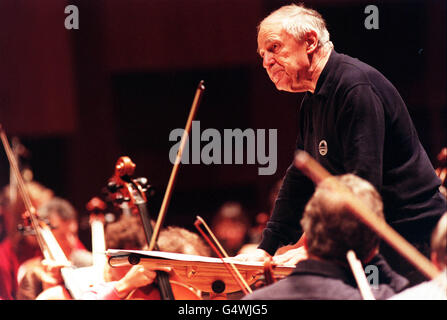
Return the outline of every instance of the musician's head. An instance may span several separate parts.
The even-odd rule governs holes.
[[[331,177],[325,180],[318,185],[312,197],[306,205],[301,223],[306,239],[305,243],[309,256],[321,259],[333,261],[346,264],[346,255],[349,250],[353,250],[359,259],[364,263],[368,262],[378,251],[379,239],[377,233],[360,221],[355,214],[351,212],[346,208],[344,198],[337,192],[333,189],[331,180],[335,179],[344,185],[378,217],[384,220],[383,205],[380,195],[370,183],[352,174],[346,174],[341,176]]]
[[[312,75],[320,58],[327,55],[327,48],[332,48],[332,44],[329,39],[329,34],[324,20],[318,12],[300,5],[291,4],[284,6],[273,12],[262,21],[258,27],[258,52],[263,60],[263,66],[266,70],[271,80],[279,90],[291,92],[301,92],[309,90],[309,81],[313,82]]]
[[[54,197],[54,191],[50,189],[38,182],[33,180],[34,181],[26,181],[25,184],[29,196],[32,203],[34,207],[38,208],[48,201]],[[3,188],[1,195],[1,200],[2,204],[10,206],[15,205],[19,206],[16,211],[20,211],[19,214],[23,213],[25,209],[18,188],[15,186],[8,185]]]
[[[148,245],[146,239],[145,231],[139,216],[130,216],[124,215],[117,221],[107,225],[105,231],[106,245],[107,249],[142,250],[147,249]],[[210,256],[210,249],[197,234],[183,228],[174,226],[168,226],[160,231],[157,241],[158,246],[160,251],[195,255]],[[111,268],[107,263],[105,273],[105,277],[107,281],[117,280],[122,278],[130,269],[130,266],[118,267]]]
[[[22,223],[22,215],[26,210],[17,186],[11,185],[7,185],[0,191],[0,205],[2,208],[4,216],[5,227],[9,235],[14,235],[17,231],[17,224]],[[54,192],[40,183],[34,181],[26,181],[25,184],[29,196],[33,206],[37,209],[54,197]],[[34,243],[35,239],[31,237],[21,238],[21,242],[24,238],[26,242]]]
[[[39,217],[43,219],[47,219],[52,229],[54,235],[65,252],[70,251],[70,248],[75,248],[77,244],[78,227],[77,212],[70,202],[64,199],[57,197],[53,197],[53,198],[44,203],[38,210]]]
[[[440,271],[447,267],[447,212],[445,212],[443,216],[442,216],[432,234],[431,241],[431,259],[434,264]]]
[[[206,244],[198,234],[190,231],[184,228],[179,227],[175,226],[168,226],[168,227],[160,231],[157,243],[161,251],[194,255],[205,256],[210,256],[211,254],[210,248]]]
[[[244,244],[248,241],[250,222],[247,217],[242,206],[239,202],[229,201],[222,205],[212,219],[211,229],[227,253],[231,256],[236,254]]]
[[[105,228],[105,233],[106,247],[109,249],[138,250],[142,250],[147,244],[143,226],[142,226],[140,217],[131,215],[122,215],[119,220],[112,223],[107,224]]]

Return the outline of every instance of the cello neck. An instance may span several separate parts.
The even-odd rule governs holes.
[[[135,203],[138,209],[145,232],[145,236],[148,244],[149,244],[152,238],[153,233],[153,229],[150,218],[146,203],[141,201]],[[174,295],[170,283],[169,276],[166,272],[160,271],[156,271],[157,275],[158,283],[162,300],[174,300]],[[154,249],[157,251],[159,251],[158,245],[156,243]]]
[[[146,203],[144,202],[139,202],[134,204],[136,205],[136,206],[140,215],[141,220],[145,233],[145,237],[148,244],[149,244],[152,238],[153,232],[153,228],[147,207]],[[156,244],[154,248],[154,250],[159,251],[158,245]]]
[[[116,202],[128,202],[130,206],[137,208],[144,230],[147,243],[150,244],[153,234],[153,230],[149,213],[145,192],[147,189],[147,179],[143,178],[133,179],[132,177],[136,166],[129,157],[119,157],[115,167],[115,174],[110,180],[108,184],[109,191],[111,191]],[[156,271],[160,293],[163,300],[174,300],[174,295],[169,280],[169,276],[166,272]]]

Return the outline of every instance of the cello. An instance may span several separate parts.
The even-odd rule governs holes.
[[[150,243],[153,233],[153,229],[147,206],[147,199],[145,193],[148,187],[148,180],[145,178],[132,178],[136,166],[129,157],[120,157],[116,163],[114,176],[110,179],[107,187],[110,193],[110,197],[114,203],[119,204],[127,202],[130,208],[136,208],[140,216],[144,231],[147,243]],[[156,283],[135,290],[128,295],[126,299],[131,300],[200,300],[201,296],[197,289],[178,281],[174,273],[169,274],[164,271],[156,270]],[[155,250],[159,251],[158,245],[155,243]]]

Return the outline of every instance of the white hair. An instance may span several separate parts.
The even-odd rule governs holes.
[[[318,12],[312,9],[306,8],[302,5],[291,4],[280,8],[273,12],[260,23],[258,27],[258,33],[264,26],[281,24],[284,31],[285,31],[294,37],[298,40],[304,40],[305,33],[312,31],[316,32],[319,41],[318,46],[322,46],[330,42],[330,36],[323,18]]]

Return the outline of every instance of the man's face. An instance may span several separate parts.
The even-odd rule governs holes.
[[[245,225],[241,223],[236,222],[229,220],[223,220],[216,226],[215,231],[216,236],[222,243],[225,248],[229,250],[237,250],[243,245],[244,239],[246,235],[247,229]]]
[[[307,79],[308,71],[310,64],[306,49],[305,41],[299,41],[285,31],[278,25],[268,25],[261,28],[258,35],[258,51],[263,61],[263,66],[266,70],[270,78],[279,91],[280,90],[291,92],[303,92],[307,90],[302,81]]]

